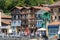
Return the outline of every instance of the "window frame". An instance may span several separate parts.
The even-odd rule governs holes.
[[[58,12],[60,13],[60,8],[58,8]]]

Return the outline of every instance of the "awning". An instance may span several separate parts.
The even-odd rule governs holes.
[[[39,28],[38,31],[45,31],[47,29],[43,28]]]
[[[52,22],[48,25],[59,25],[60,23],[59,21],[55,21],[53,22]]]

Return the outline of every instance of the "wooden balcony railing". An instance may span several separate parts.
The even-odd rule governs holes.
[[[1,30],[3,28],[8,28],[12,26],[0,26]]]

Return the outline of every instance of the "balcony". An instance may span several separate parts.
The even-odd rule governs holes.
[[[12,26],[0,26],[0,29],[6,29]]]
[[[20,19],[27,19],[28,15],[26,14],[22,15],[21,14]]]
[[[20,19],[28,19],[25,17],[20,17]]]
[[[28,23],[21,23],[21,25],[28,25]]]
[[[29,20],[29,24],[35,24],[37,22],[34,20]]]
[[[21,21],[19,20],[17,21],[13,21],[11,22],[11,26],[21,26]]]
[[[34,19],[35,18],[34,15],[28,15],[28,17],[26,18],[30,19]]]

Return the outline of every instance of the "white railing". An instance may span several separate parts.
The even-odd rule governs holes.
[[[11,26],[0,26],[1,30],[3,28],[9,28]]]
[[[11,26],[21,26],[21,21],[19,20],[17,21],[13,21],[11,22]]]

